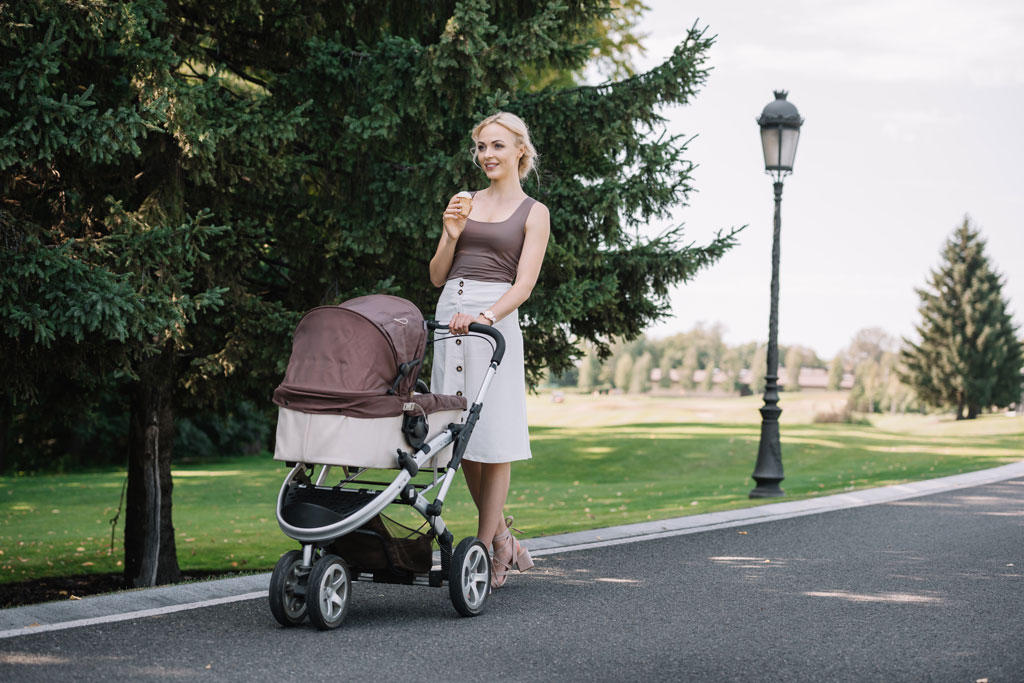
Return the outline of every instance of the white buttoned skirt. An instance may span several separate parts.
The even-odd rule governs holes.
[[[531,458],[526,408],[526,391],[522,334],[518,319],[518,310],[496,322],[495,328],[505,337],[506,351],[484,399],[480,417],[471,436],[464,458],[471,461],[489,463],[502,463]],[[493,340],[471,334],[445,339],[450,336],[445,329],[434,332],[433,363],[430,388],[433,393],[463,395],[470,406],[475,402],[493,352]],[[435,320],[447,323],[456,312],[475,316],[491,308],[511,286],[507,283],[479,281],[457,278],[447,281],[436,305]]]

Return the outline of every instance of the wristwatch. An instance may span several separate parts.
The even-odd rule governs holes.
[[[480,314],[489,321],[492,326],[496,323],[496,317],[492,310],[487,310]]]

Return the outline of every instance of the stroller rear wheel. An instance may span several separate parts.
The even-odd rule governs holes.
[[[310,620],[319,630],[327,630],[339,627],[346,616],[350,604],[351,582],[349,570],[344,560],[336,555],[327,554],[315,563],[309,577],[307,588],[307,603]]]
[[[460,615],[468,617],[476,616],[483,612],[490,590],[491,563],[487,549],[481,541],[474,537],[468,537],[460,541],[452,556],[449,574],[449,584],[450,596],[454,606]]]
[[[283,626],[292,626],[300,624],[306,618],[307,612],[305,594],[301,585],[303,581],[301,566],[303,557],[301,551],[293,550],[283,554],[275,566],[269,583],[269,600],[271,612],[277,621]]]

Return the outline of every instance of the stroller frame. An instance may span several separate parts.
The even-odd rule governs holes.
[[[481,411],[489,388],[505,351],[505,340],[499,331],[488,325],[470,323],[469,332],[492,338],[495,348],[476,397],[469,408],[465,423],[449,423],[443,431],[410,452],[398,448],[396,456],[397,475],[393,482],[357,481],[365,469],[342,467],[346,477],[334,486],[327,483],[333,465],[322,464],[314,482],[315,464],[286,462],[291,468],[279,491],[276,508],[278,524],[285,534],[301,543],[301,551],[287,551],[279,560],[271,577],[269,596],[271,611],[279,623],[288,627],[302,622],[307,617],[321,630],[339,627],[346,616],[351,596],[351,581],[441,586],[447,581],[453,605],[461,616],[475,616],[483,612],[490,589],[490,557],[482,540],[468,536],[453,549],[453,536],[440,515]],[[388,570],[367,572],[352,576],[344,559],[326,551],[330,544],[349,533],[376,536],[385,547],[391,539],[362,527],[393,503],[410,506],[426,520],[440,549],[440,566],[421,574],[390,566]],[[443,474],[428,484],[413,483],[413,478],[451,444],[452,454]],[[426,319],[423,323],[428,331],[447,330],[448,324]],[[422,358],[399,368],[403,376],[422,364]],[[436,491],[433,501],[425,494]],[[374,490],[367,486],[384,486]]]

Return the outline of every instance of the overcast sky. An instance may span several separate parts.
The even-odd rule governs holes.
[[[1024,326],[1024,2],[1017,0],[777,0],[773,2],[646,0],[652,8],[641,25],[647,51],[638,64],[645,70],[663,61],[696,20],[718,38],[710,54],[711,76],[691,106],[667,108],[670,132],[697,136],[687,157],[697,163],[690,205],[676,210],[674,223],[686,223],[687,239],[703,243],[718,229],[748,224],[735,250],[672,295],[674,317],[646,331],[656,337],[690,329],[699,322],[724,324],[728,343],[767,340],[773,199],[770,176],[765,175],[756,119],[776,89],[785,89],[805,120],[792,176],[786,179],[782,205],[780,343],[807,345],[827,359],[846,346],[857,330],[877,325],[895,336],[913,336],[919,299],[914,291],[938,263],[941,245],[968,214],[987,240],[989,257],[1005,279],[1004,292],[1017,325]]]

